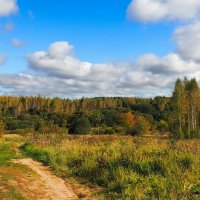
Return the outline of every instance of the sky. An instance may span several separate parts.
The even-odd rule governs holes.
[[[179,77],[196,78],[200,83],[200,0],[194,0],[101,0],[61,0],[57,1],[51,0],[0,0],[0,95],[29,96],[41,95],[51,97],[72,98],[105,96],[153,97],[159,95],[170,96],[173,89],[175,80]]]

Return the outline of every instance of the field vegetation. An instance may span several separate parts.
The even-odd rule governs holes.
[[[5,138],[0,138],[0,199],[3,200],[29,200],[28,196],[25,192],[24,190],[21,190],[20,185],[17,184],[17,180],[22,179],[24,179],[25,174],[29,174],[29,176],[32,172],[24,166],[15,164],[11,162],[14,159],[20,158],[20,156],[16,154],[15,150],[16,146],[16,144],[20,144],[23,140],[20,138],[9,139]]]
[[[49,135],[47,136],[39,134],[29,137],[26,144],[22,146],[22,150],[28,155],[41,162],[52,167],[57,173],[64,177],[68,176],[77,177],[86,180],[95,185],[101,186],[105,199],[129,199],[133,200],[144,199],[189,199],[199,199],[200,191],[200,172],[199,168],[200,162],[200,145],[199,140],[182,140],[150,138],[123,136],[73,136],[63,137],[59,135]]]

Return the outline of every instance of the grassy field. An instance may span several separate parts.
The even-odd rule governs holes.
[[[16,144],[17,145],[24,141],[20,138],[12,138],[14,139],[8,138],[0,138],[0,199],[3,200],[29,200],[28,196],[26,194],[28,193],[23,190],[21,190],[22,186],[21,188],[17,183],[19,179],[22,180],[25,175],[29,175],[33,172],[32,171],[21,165],[15,164],[10,160],[20,158],[21,156],[17,154],[16,150],[17,148]]]
[[[146,199],[177,200],[175,199],[187,200],[200,198],[200,140],[181,140],[177,141],[169,139],[143,138],[136,137],[102,136],[71,136],[63,137],[56,135],[36,135],[28,138],[27,143],[21,148],[27,155],[52,167],[59,174],[64,177],[68,176],[77,177],[82,180],[86,180],[91,184],[101,186],[105,199],[139,200]]]

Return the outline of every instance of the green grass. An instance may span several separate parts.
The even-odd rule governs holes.
[[[17,149],[16,144],[18,144],[22,143],[23,139],[21,138],[0,138],[0,166],[3,165],[7,164],[11,159],[19,158],[19,156],[17,156],[15,150]]]
[[[17,185],[12,183],[15,183],[15,180],[14,175],[17,176],[19,172],[24,172],[24,173],[28,170],[22,166],[17,165],[11,162],[10,163],[11,159],[16,159],[20,157],[21,156],[16,155],[15,149],[16,144],[21,143],[23,139],[13,139],[9,138],[9,139],[4,138],[0,138],[0,199],[3,200],[27,200],[28,198],[24,196],[24,194],[19,189]]]
[[[30,156],[52,167],[55,171],[63,176],[72,176],[87,180],[92,184],[101,186],[104,190],[105,199],[129,199],[133,200],[144,199],[159,199],[163,200],[167,199],[171,200],[178,199],[199,199],[200,172],[199,168],[200,164],[200,144],[199,140],[194,140],[170,141],[166,139],[155,139],[109,136],[90,136],[68,137],[62,138],[57,135],[44,136],[36,135],[28,140],[28,142],[22,148],[26,155]]]

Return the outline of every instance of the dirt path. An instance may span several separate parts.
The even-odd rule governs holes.
[[[8,134],[3,136],[4,139],[8,139],[5,141],[11,142],[11,149],[14,151],[17,158],[11,159],[12,164],[6,167],[4,166],[0,166],[0,199],[7,200],[13,200],[13,198],[16,200],[28,199],[41,200],[76,200],[80,199],[89,200],[101,200],[97,194],[101,189],[92,185],[87,185],[87,183],[76,180],[73,178],[68,178],[64,180],[52,174],[51,170],[45,166],[41,163],[34,160],[30,158],[23,158],[23,154],[19,151],[19,146],[24,143],[23,137],[18,135],[13,134],[11,135]],[[10,191],[10,195],[14,198],[10,197],[2,198],[4,197],[1,191],[2,190],[1,185],[2,184],[1,175],[3,175],[6,177],[10,177],[9,180],[5,181],[4,186],[8,189],[4,191],[6,196],[6,192]],[[10,188],[13,188],[19,193],[17,198],[14,197],[15,195]]]
[[[44,166],[40,163],[28,158],[28,159],[15,160],[15,163],[18,163],[27,166],[38,174],[40,178],[40,180],[38,180],[38,184],[33,184],[37,187],[39,187],[41,185],[43,193],[44,194],[42,198],[40,197],[41,200],[77,200],[78,198],[76,194],[73,191],[71,187],[66,185],[64,180],[52,174],[47,167]]]

